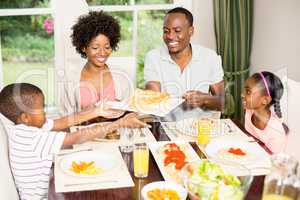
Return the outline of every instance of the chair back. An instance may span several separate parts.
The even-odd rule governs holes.
[[[299,148],[300,136],[300,124],[298,118],[299,118],[300,108],[299,104],[300,94],[300,82],[295,81],[291,79],[287,79],[287,107],[283,109],[287,109],[287,125],[289,128],[288,140],[286,148],[286,153],[291,155],[294,156],[300,163],[300,153],[297,149]]]
[[[8,148],[8,139],[6,130],[5,126],[8,125],[12,125],[13,123],[6,118],[1,114],[0,115],[0,166],[0,189],[1,199],[10,200],[19,200],[19,196],[15,185],[11,170],[9,161]]]
[[[109,57],[107,62],[110,67],[110,69],[116,72],[123,73],[128,77],[131,83],[130,84],[134,86],[136,86],[136,61],[135,57],[131,56],[125,57],[116,57],[110,56],[112,57]]]

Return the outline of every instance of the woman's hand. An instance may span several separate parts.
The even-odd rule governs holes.
[[[100,116],[108,119],[112,119],[121,117],[125,112],[125,111],[117,109],[113,109],[108,105],[103,102],[99,103],[97,103],[96,106],[97,106],[96,109],[99,117]]]
[[[142,128],[148,126],[147,124],[141,121],[136,117],[139,116],[135,113],[130,113],[126,115],[119,120],[120,126],[120,127],[129,128]]]

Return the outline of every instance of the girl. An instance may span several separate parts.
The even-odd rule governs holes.
[[[256,73],[246,80],[245,85],[244,91],[241,96],[242,96],[242,102],[245,109],[245,127],[247,131],[259,140],[264,143],[269,150],[273,153],[281,152],[284,148],[286,143],[287,138],[285,129],[281,119],[282,116],[280,106],[280,99],[283,93],[283,84],[277,76],[270,72],[264,71],[265,72]],[[269,108],[272,104],[274,107],[274,112]]]

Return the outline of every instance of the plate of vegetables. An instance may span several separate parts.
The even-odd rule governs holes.
[[[191,200],[229,200],[242,200],[247,192],[252,181],[252,177],[249,172],[247,168],[241,165],[239,167],[243,170],[248,171],[248,174],[244,176],[236,176],[231,173],[235,170],[230,166],[220,165],[210,161],[206,160],[202,160],[199,162],[195,162],[187,164],[181,171],[181,175],[184,181],[184,185],[189,192]]]

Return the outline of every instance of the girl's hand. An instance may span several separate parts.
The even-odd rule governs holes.
[[[129,113],[119,120],[120,126],[120,127],[129,128],[142,128],[147,126],[147,124],[143,122],[138,119],[137,118],[137,114],[135,113]]]

